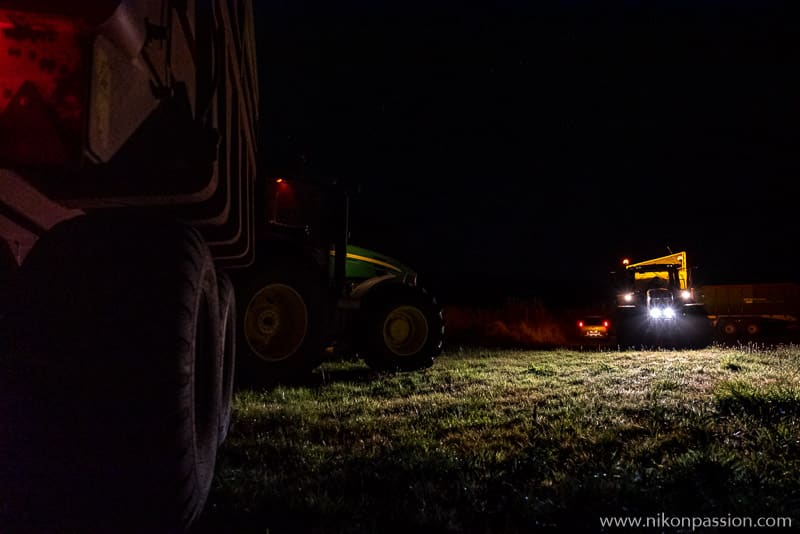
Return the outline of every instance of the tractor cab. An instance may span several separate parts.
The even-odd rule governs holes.
[[[681,252],[676,254],[632,264],[627,260],[622,260],[626,270],[622,273],[623,279],[618,289],[618,306],[628,307],[645,306],[649,309],[654,305],[662,306],[668,299],[671,305],[676,302],[684,304],[692,301],[693,293],[686,261],[686,252]]]
[[[705,310],[701,304],[695,301],[684,251],[675,254],[631,264],[628,260],[623,260],[624,269],[617,295],[617,336],[620,346],[656,345],[661,346],[706,346],[711,340],[711,332]]]

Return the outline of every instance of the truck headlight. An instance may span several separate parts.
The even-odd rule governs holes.
[[[633,299],[633,294],[631,293],[627,293],[623,295],[623,298],[625,302],[631,302]]]
[[[668,319],[672,319],[675,318],[676,314],[674,309],[668,307],[663,309],[663,317]]]
[[[682,290],[684,291],[681,291],[680,295],[683,300],[689,300],[691,297],[691,291],[687,290]]]
[[[656,319],[661,318],[662,316],[662,312],[660,308],[652,308],[649,313],[650,317]]]

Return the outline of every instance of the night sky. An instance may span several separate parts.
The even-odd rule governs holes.
[[[502,2],[488,3],[257,2],[262,99],[262,174],[302,174],[310,181],[338,180],[360,190],[353,200],[351,241],[397,257],[414,266],[431,289],[454,301],[484,294],[525,297],[563,292],[598,293],[621,258],[645,259],[684,249],[700,283],[800,280],[798,206],[800,151],[800,25],[775,2]]]

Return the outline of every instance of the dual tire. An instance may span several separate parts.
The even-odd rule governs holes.
[[[739,322],[729,319],[721,319],[717,327],[717,331],[722,339],[727,342],[733,342],[747,340],[755,340],[760,338],[764,333],[764,324],[756,320],[751,320],[744,322]]]
[[[202,512],[212,481],[217,449],[229,423],[232,361],[223,361],[223,346],[229,323],[232,300],[232,291],[224,281],[220,292],[212,257],[197,231],[176,222],[124,216],[82,216],[59,224],[40,239],[18,272],[11,293],[10,311],[0,323],[0,410],[6,419],[0,429],[0,514],[5,532],[54,531],[177,532],[186,530]]]
[[[232,417],[232,406],[234,390],[237,343],[237,311],[235,291],[229,275],[224,272],[217,272],[217,280],[219,293],[220,315],[219,333],[222,350],[221,397],[219,423],[219,436],[218,443],[222,444],[226,438],[230,429]]]

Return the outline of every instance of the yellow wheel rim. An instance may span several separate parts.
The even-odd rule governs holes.
[[[428,337],[428,322],[421,310],[412,306],[399,306],[388,313],[383,325],[383,337],[386,347],[393,353],[399,356],[408,356],[419,352],[426,344]]]
[[[304,300],[296,290],[286,284],[272,284],[264,287],[253,295],[246,309],[243,323],[245,338],[252,352],[262,359],[271,362],[281,361],[293,355],[299,348],[305,338],[308,327],[308,312]]]

